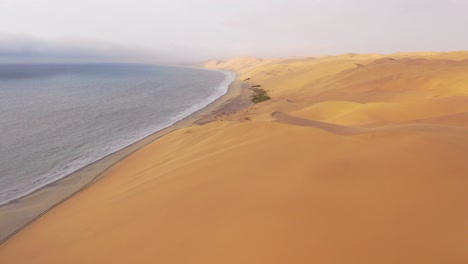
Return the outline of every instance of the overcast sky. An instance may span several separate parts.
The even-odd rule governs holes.
[[[353,52],[358,53],[388,53],[400,51],[443,51],[468,49],[468,0],[248,0],[56,0],[0,0],[0,61],[15,60],[37,60],[46,58],[52,60],[140,60],[176,62],[225,58],[235,56],[277,57],[282,56],[310,56]]]

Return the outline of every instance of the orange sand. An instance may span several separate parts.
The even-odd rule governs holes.
[[[248,58],[219,63],[210,62],[209,67],[236,69],[252,85],[260,85],[269,91],[272,99],[205,125],[195,125],[176,131],[153,142],[121,162],[102,180],[56,208],[0,246],[0,263],[280,263],[409,263],[468,263],[468,101],[468,52],[379,55],[347,55],[318,58],[259,60]]]

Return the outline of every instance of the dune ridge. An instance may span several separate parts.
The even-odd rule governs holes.
[[[327,57],[271,59],[242,58],[206,63],[207,67],[236,70],[246,86],[259,86],[269,92],[271,100],[233,111],[208,122],[200,122],[173,132],[147,145],[118,164],[103,179],[51,211],[0,246],[0,263],[87,263],[390,263],[468,263],[468,193],[466,189],[468,182],[468,60],[468,52],[432,53],[367,54],[349,54]]]

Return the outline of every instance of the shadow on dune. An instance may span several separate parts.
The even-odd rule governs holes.
[[[311,127],[323,130],[337,135],[348,136],[357,135],[367,133],[388,131],[386,132],[396,131],[438,133],[457,135],[468,133],[468,128],[463,126],[456,125],[448,123],[446,124],[439,124],[428,122],[431,119],[425,120],[415,120],[411,122],[387,124],[381,126],[369,128],[346,126],[324,122],[300,118],[283,112],[273,112],[272,115],[276,122],[290,125]],[[448,115],[444,117],[446,118],[456,117],[461,116],[466,118],[465,113],[458,115]],[[445,119],[441,117],[438,119]]]
[[[333,133],[339,135],[354,135],[363,133],[368,131],[371,129],[364,128],[343,126],[319,121],[305,119],[297,117],[281,112],[273,112],[272,115],[276,120],[277,122],[282,123],[299,126],[305,126],[312,127],[324,130],[328,132]]]

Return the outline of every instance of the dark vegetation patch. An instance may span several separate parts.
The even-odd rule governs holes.
[[[262,87],[260,86],[254,86],[251,88],[250,89],[253,93],[250,98],[250,99],[253,103],[257,104],[261,102],[266,101],[271,99],[272,98],[268,96],[268,92],[265,90],[257,87]]]

